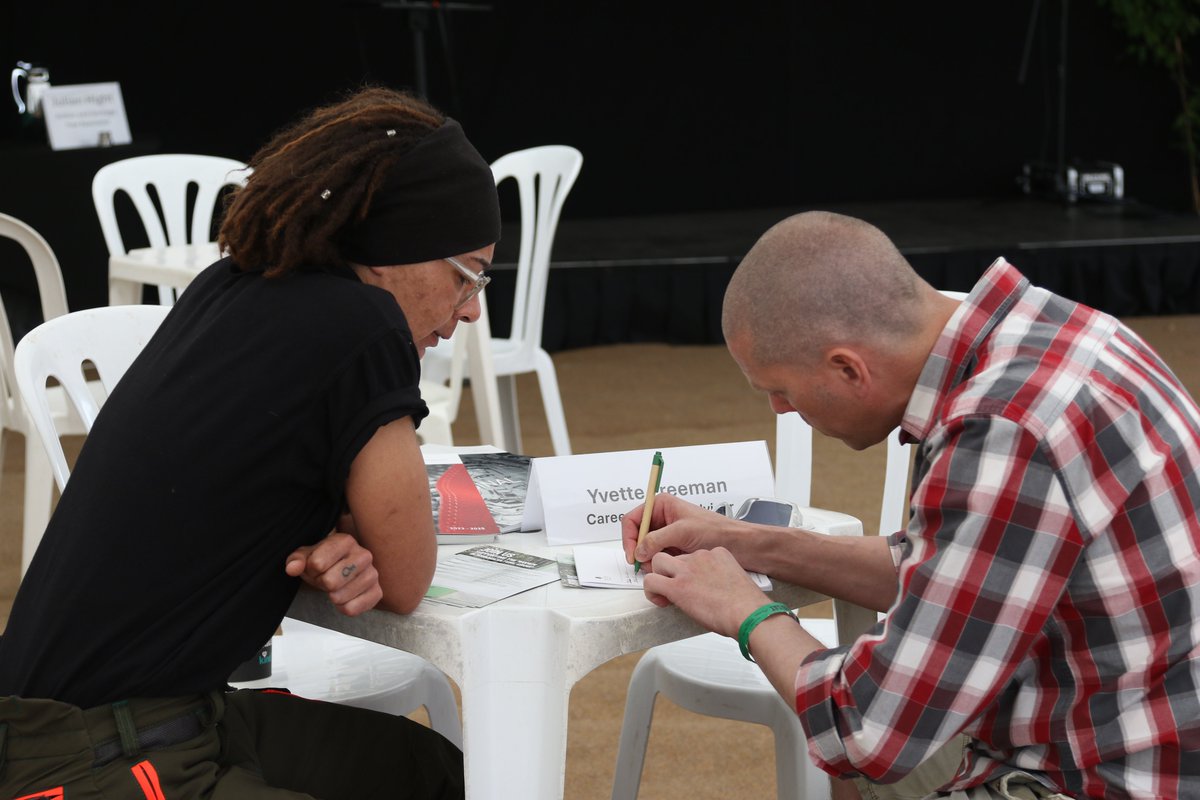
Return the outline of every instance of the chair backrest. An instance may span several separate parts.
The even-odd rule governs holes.
[[[450,347],[448,380],[440,381],[430,377],[421,379],[421,392],[429,404],[431,417],[435,413],[443,416],[447,427],[456,421],[465,379],[470,378],[481,444],[491,444],[503,450],[507,448],[500,409],[499,390],[491,352],[490,325],[486,296],[480,294],[480,318],[469,325],[460,324],[451,338],[439,347]],[[423,368],[431,362],[427,358],[423,363]]]
[[[776,451],[775,496],[802,506],[810,506],[812,477],[812,428],[794,411],[776,417]],[[893,431],[886,440],[886,462],[878,532],[886,536],[907,526],[907,488],[911,446],[900,442],[897,431]]]
[[[48,320],[67,313],[67,303],[64,283],[58,261],[45,239],[27,224],[11,216],[0,213],[0,236],[16,241],[24,250],[32,263],[40,300],[42,319]],[[16,388],[14,370],[14,338],[3,303],[0,301],[0,429],[25,430],[25,419],[20,396]]]
[[[776,447],[775,496],[803,507],[811,506],[812,462],[812,428],[795,412],[776,415]]]
[[[482,317],[468,327],[461,323],[446,345],[450,347],[450,361],[448,378],[446,383],[447,395],[446,413],[451,424],[456,420],[461,398],[463,385],[466,378],[467,345],[464,340],[479,332],[478,326],[482,323],[486,324],[486,319]],[[486,301],[481,293],[479,297],[481,307],[485,308]]]
[[[101,405],[89,387],[84,370],[88,362],[94,367],[107,397],[160,325],[170,309],[160,305],[130,305],[88,309],[71,313],[49,320],[28,333],[17,346],[14,363],[18,390],[50,461],[56,482],[61,492],[69,476],[69,469],[54,421],[46,382],[53,376],[61,386],[88,431],[94,423]]]
[[[151,248],[210,241],[213,216],[220,191],[226,186],[243,185],[249,173],[248,165],[236,160],[214,156],[187,154],[160,154],[129,158],[106,165],[96,172],[92,184],[92,196],[109,255],[123,254],[129,249],[124,243],[117,220],[115,198],[117,192],[126,192],[137,210]],[[160,298],[167,304],[174,295],[160,288]],[[195,186],[195,198],[189,205],[191,186]]]
[[[812,474],[812,429],[796,412],[777,416],[776,439],[776,496],[803,506],[810,505]],[[911,457],[911,445],[899,442],[898,430],[889,434],[886,443],[886,463],[878,533],[887,535],[907,527],[909,513],[908,486]],[[962,302],[968,295],[964,292],[941,290],[942,295]]]
[[[576,148],[562,145],[549,145],[530,148],[506,154],[495,161],[491,167],[497,186],[510,177],[517,182],[520,200],[521,228],[516,289],[513,309],[511,338],[530,354],[540,346],[551,251],[556,229],[564,202],[581,169],[583,156]]]
[[[465,329],[461,323],[451,338],[443,345],[450,348],[449,370],[448,379],[443,381],[423,377],[418,388],[427,405],[428,415],[424,423],[417,433],[422,444],[435,444],[452,445],[451,434],[451,426],[456,421],[461,400],[462,390],[466,377],[467,345],[462,341],[478,335],[481,323],[486,324],[482,318]],[[485,309],[484,298],[479,295],[481,307]],[[422,366],[428,365],[432,360],[425,359]]]

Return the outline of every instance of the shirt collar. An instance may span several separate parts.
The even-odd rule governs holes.
[[[923,440],[931,430],[945,399],[954,388],[963,381],[975,361],[979,347],[1019,298],[1029,287],[1030,283],[1018,270],[1002,258],[998,258],[986,271],[949,320],[930,353],[911,396],[901,423],[900,440],[907,443]]]

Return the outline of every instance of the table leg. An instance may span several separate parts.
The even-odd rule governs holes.
[[[531,614],[528,609],[516,610],[489,609],[464,619],[462,692],[467,799],[480,800],[559,800],[563,798],[570,684],[566,659],[569,631],[568,621],[550,612]]]
[[[853,642],[860,635],[875,625],[879,616],[874,611],[855,605],[843,600],[835,599],[833,603],[834,618],[836,623],[839,643],[846,644]]]

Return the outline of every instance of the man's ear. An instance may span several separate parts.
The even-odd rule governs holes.
[[[870,369],[865,359],[859,351],[845,347],[836,347],[827,352],[824,360],[826,367],[834,373],[836,381],[845,388],[856,394],[860,394],[869,390],[871,385],[872,377]]]

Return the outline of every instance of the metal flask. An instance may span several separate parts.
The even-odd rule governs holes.
[[[49,70],[41,66],[36,66],[30,62],[18,61],[11,75],[11,83],[13,95],[19,113],[28,117],[42,118],[42,101],[44,93],[51,87]],[[25,94],[22,98],[19,84],[21,80],[25,80]]]

